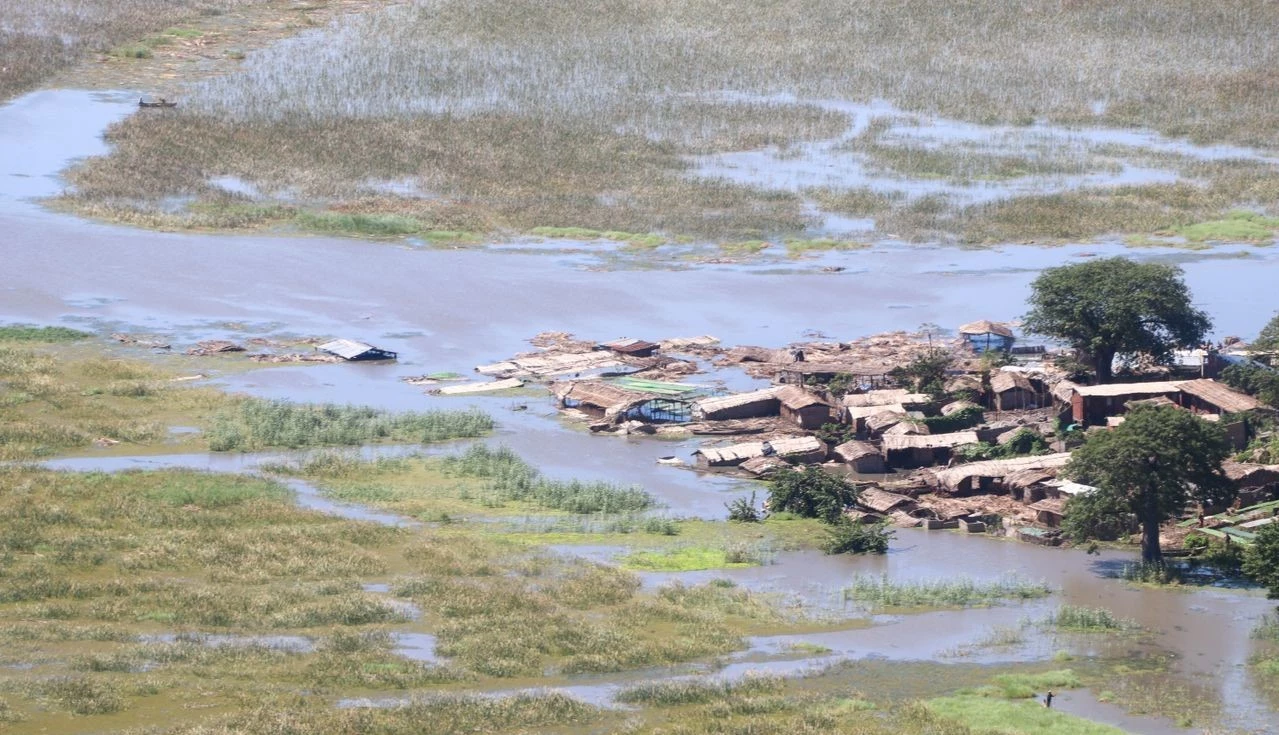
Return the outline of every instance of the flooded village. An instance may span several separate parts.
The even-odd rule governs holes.
[[[1273,3],[1065,2],[628,2],[401,0],[0,0],[0,735],[606,734],[651,735],[1269,735],[1279,728],[1279,188]]]

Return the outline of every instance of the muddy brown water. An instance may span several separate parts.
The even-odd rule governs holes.
[[[232,321],[292,334],[347,336],[401,352],[400,364],[283,367],[217,378],[226,387],[265,396],[371,404],[399,410],[477,405],[495,414],[502,427],[492,442],[509,445],[549,474],[644,484],[676,514],[722,517],[724,501],[751,488],[741,481],[656,465],[656,456],[691,453],[695,443],[594,436],[562,425],[544,398],[514,397],[439,398],[398,381],[403,376],[443,370],[462,372],[527,349],[526,338],[543,330],[569,331],[591,338],[717,335],[727,343],[782,345],[810,330],[847,338],[929,322],[950,326],[978,318],[1011,319],[1022,313],[1030,282],[1040,270],[1094,255],[1122,254],[1182,264],[1198,305],[1215,316],[1218,334],[1254,334],[1274,310],[1271,292],[1278,271],[1276,250],[1226,246],[1207,253],[1154,249],[1130,251],[1115,243],[1041,248],[1013,246],[972,251],[883,241],[870,250],[829,254],[784,265],[705,265],[694,268],[598,270],[601,260],[576,252],[532,254],[479,249],[445,250],[323,237],[160,233],[88,222],[47,212],[29,199],[58,192],[57,172],[72,158],[100,153],[102,128],[133,111],[136,96],[42,90],[0,107],[0,319],[179,335],[186,340],[242,334]],[[855,559],[784,553],[772,567],[716,572],[746,586],[826,601],[855,573],[917,578],[990,577],[1012,572],[1059,587],[1060,595],[1026,605],[879,618],[874,626],[805,637],[839,656],[938,659],[979,641],[989,628],[1039,616],[1061,603],[1106,607],[1155,631],[1154,645],[1176,655],[1175,673],[1211,688],[1221,698],[1227,726],[1271,732],[1276,719],[1251,679],[1249,630],[1272,605],[1254,593],[1212,588],[1183,591],[1134,589],[1106,576],[1131,555],[1108,551],[1099,557],[951,533],[901,532],[886,557]],[[252,469],[252,458],[198,455],[185,458],[85,458],[57,463],[67,469],[178,465],[233,471]],[[1082,691],[1062,697],[1061,708],[1139,732],[1185,732],[1156,718],[1133,718]],[[738,666],[798,666],[776,656],[787,641],[757,640]],[[1032,635],[1026,651],[972,653],[979,661],[1042,658],[1047,644]],[[847,269],[837,275],[819,270],[835,263]]]

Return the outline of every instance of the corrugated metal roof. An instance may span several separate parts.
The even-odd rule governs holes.
[[[753,403],[773,400],[777,400],[777,387],[770,388],[749,392],[719,397],[705,398],[697,401],[698,408],[705,413],[711,413],[739,407]]]
[[[607,410],[639,401],[649,397],[642,393],[627,390],[599,381],[582,381],[557,384],[551,390],[563,401],[571,401]]]
[[[850,420],[862,419],[877,415],[881,413],[906,414],[907,412],[904,406],[898,404],[895,405],[856,406],[846,408],[846,414]]]
[[[899,435],[887,436],[883,438],[883,450],[896,450],[916,448],[947,448],[969,444],[979,443],[979,437],[975,432],[967,431],[946,434],[932,435]]]
[[[1015,473],[1030,470],[1059,469],[1069,461],[1070,452],[1046,455],[977,462],[939,470],[934,473],[939,486],[954,490],[965,480],[976,477],[989,477],[994,478],[1007,477]]]
[[[889,406],[900,404],[931,403],[932,399],[928,394],[912,393],[905,389],[884,389],[882,390],[874,390],[859,394],[849,394],[844,396],[841,401],[842,405],[849,407]]]
[[[1219,408],[1226,413],[1234,413],[1255,410],[1263,406],[1257,399],[1210,379],[1201,379],[1182,382],[1179,388],[1184,392],[1194,396]]]
[[[338,339],[318,345],[318,349],[348,359],[352,359],[369,351],[376,349],[372,345],[347,339]]]
[[[868,442],[854,440],[839,445],[833,448],[832,452],[837,455],[846,462],[851,462],[862,457],[879,454],[878,448]]]
[[[703,387],[695,385],[662,381],[648,380],[630,376],[625,376],[609,380],[610,383],[625,389],[666,396],[685,396],[700,391],[707,390]]]
[[[1172,381],[1160,381],[1158,382],[1130,383],[1117,383],[1088,386],[1076,387],[1074,392],[1086,397],[1109,397],[1145,395],[1153,395],[1179,392],[1181,383]]]

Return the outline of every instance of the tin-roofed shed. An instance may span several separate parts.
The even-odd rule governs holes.
[[[396,352],[381,349],[368,344],[348,339],[337,339],[316,346],[318,350],[337,356],[349,361],[395,360],[398,356]]]

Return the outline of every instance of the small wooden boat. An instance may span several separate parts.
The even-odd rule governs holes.
[[[138,105],[142,108],[171,108],[176,107],[177,103],[176,101],[168,101],[163,98],[159,98],[158,101],[150,102],[140,99]]]

